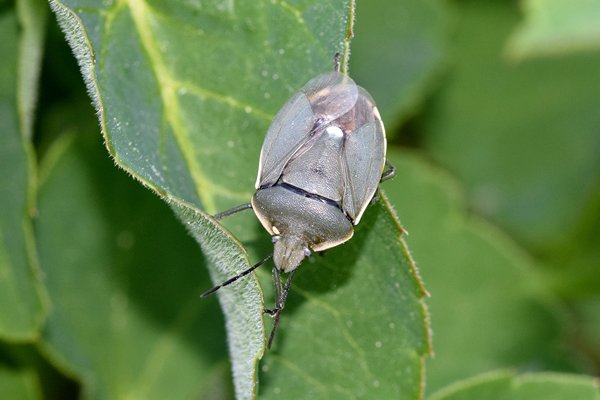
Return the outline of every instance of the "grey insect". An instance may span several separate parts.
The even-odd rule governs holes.
[[[263,226],[271,234],[274,245],[274,253],[238,275],[203,293],[204,297],[248,274],[270,259],[274,259],[273,276],[277,301],[274,309],[265,309],[265,313],[274,317],[274,323],[268,342],[268,348],[271,347],[294,274],[303,259],[313,252],[319,252],[340,245],[350,239],[366,208],[374,197],[380,182],[394,176],[394,169],[386,160],[386,141],[384,127],[374,101],[368,93],[337,68],[333,72],[322,74],[312,79],[298,92],[291,97],[275,117],[266,135],[261,151],[255,192],[251,202],[216,215],[217,220],[251,207]],[[281,273],[290,273],[282,287]]]

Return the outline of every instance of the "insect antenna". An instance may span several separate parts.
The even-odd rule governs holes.
[[[281,283],[279,275],[279,270],[274,266],[273,272],[273,276],[275,284],[275,288],[277,300],[276,308],[273,310],[266,310],[264,311],[274,318],[274,322],[268,341],[267,347],[271,350],[272,343],[277,329],[279,325],[281,313],[285,305],[286,300],[288,295],[292,280],[296,270],[291,271],[289,274],[284,287],[281,291]]]
[[[217,220],[217,221],[242,211],[252,208],[252,207],[251,203],[247,203],[222,212],[214,215],[213,218]]]
[[[237,275],[214,287],[204,292],[199,296],[203,298],[208,296],[215,292],[221,288],[226,286],[230,284],[247,275],[271,259],[273,255],[271,254],[249,268],[243,271]]]

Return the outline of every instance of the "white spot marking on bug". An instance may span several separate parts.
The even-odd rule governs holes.
[[[236,145],[235,144],[233,140],[228,140],[227,142],[227,146],[228,148],[232,148]]]
[[[343,138],[343,132],[339,127],[335,126],[329,126],[326,130],[327,134],[330,136],[338,139]]]
[[[266,372],[265,373],[269,371],[269,366],[268,364],[264,364],[262,367],[262,372]]]
[[[266,70],[262,70],[261,72],[261,76],[263,77],[267,77],[268,75],[268,71]]]
[[[380,382],[378,380],[374,380],[372,384],[373,386],[373,387],[377,388],[380,387]]]
[[[394,322],[390,322],[388,325],[390,329],[394,329],[395,328],[395,324]]]
[[[182,96],[187,94],[188,91],[187,88],[183,87],[178,90],[178,94]]]
[[[352,327],[353,323],[351,320],[347,320],[346,323],[347,327],[350,328]]]
[[[275,394],[279,394],[281,393],[281,389],[279,387],[275,387],[273,390]]]
[[[273,74],[272,77],[273,80],[277,80],[279,79],[279,75],[277,74]]]
[[[267,99],[269,99],[271,97],[270,93],[266,92],[264,94],[264,98]]]
[[[250,114],[253,110],[251,106],[245,106],[244,109],[245,112],[249,114],[249,112]]]
[[[377,348],[381,348],[383,344],[382,343],[381,341],[376,341],[375,343],[375,347]]]
[[[285,54],[285,49],[281,48],[278,50],[278,54],[281,55]]]
[[[396,282],[395,285],[396,288],[400,288],[400,283],[398,282]]]

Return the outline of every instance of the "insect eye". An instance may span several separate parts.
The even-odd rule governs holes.
[[[304,254],[307,258],[308,257],[311,255],[311,251],[306,247],[303,248]]]
[[[280,240],[280,236],[278,235],[274,235],[276,236],[272,236],[272,243],[274,243]]]

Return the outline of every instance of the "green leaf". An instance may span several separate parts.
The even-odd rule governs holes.
[[[14,400],[29,399],[75,399],[80,389],[75,382],[59,372],[55,367],[50,364],[48,359],[41,354],[37,342],[24,344],[6,343],[0,343],[0,397]]]
[[[349,5],[343,0],[322,4],[307,2],[226,2],[195,6],[188,3],[130,0],[98,8],[97,2],[71,1],[51,3],[76,55],[101,117],[102,127],[110,149],[118,163],[145,183],[169,198],[213,213],[248,200],[252,193],[254,175],[247,172],[256,170],[260,143],[272,117],[290,95],[316,74],[331,69],[334,52],[342,50],[340,44],[345,36]]]
[[[600,298],[597,296],[591,296],[578,300],[572,307],[576,320],[577,329],[572,331],[572,339],[587,357],[582,361],[592,364],[597,363],[600,358],[600,337],[597,332],[600,332]]]
[[[428,400],[532,400],[536,399],[553,400],[596,400],[600,399],[599,383],[590,377],[551,373],[537,373],[517,375],[511,372],[495,372],[456,383],[430,396]]]
[[[255,2],[191,3],[132,0],[112,3],[73,1],[51,3],[77,57],[90,92],[100,115],[102,128],[109,148],[117,163],[178,207],[201,208],[212,213],[249,200],[252,192],[254,176],[248,172],[256,169],[260,143],[271,117],[290,94],[316,73],[329,68],[333,56],[345,36],[349,5],[341,0],[326,5],[311,3]],[[255,281],[248,280],[244,294],[232,291],[221,295],[229,327],[238,326],[238,319],[244,328],[228,332],[237,393],[240,398],[247,398],[253,389],[256,361],[262,355],[264,331],[260,306],[260,290]],[[250,265],[246,261],[239,263],[244,252],[238,243],[222,235],[236,250],[227,254],[221,265],[210,264],[215,281],[225,272],[230,276]],[[224,241],[203,240],[207,254],[219,254]],[[211,221],[185,220],[185,224],[216,229]],[[184,216],[203,217],[196,211],[188,211]],[[202,233],[208,238],[212,238],[212,230]],[[241,347],[236,347],[241,340],[247,342]]]
[[[428,93],[434,77],[444,64],[446,41],[445,34],[448,28],[448,17],[445,3],[427,0],[396,1],[382,0],[358,1],[355,34],[352,46],[351,72],[353,77],[374,96],[387,128],[388,134],[393,133],[393,127],[412,115]]]
[[[33,134],[34,117],[38,94],[39,79],[41,67],[49,8],[47,2],[43,0],[20,0],[16,1],[18,15],[22,28],[22,32],[19,44],[20,57],[19,57],[17,78],[18,82],[18,102],[20,125],[21,131],[27,138],[31,138]]]
[[[256,291],[256,281],[253,277],[241,281],[229,289],[219,292],[219,299],[224,315],[230,318],[226,321],[227,335],[234,380],[236,387],[236,398],[253,398],[256,388],[256,371],[258,359],[263,356],[264,346],[264,327],[262,319],[263,309],[262,293]],[[242,271],[248,268],[247,256],[240,252],[241,244],[227,231],[207,216],[198,211],[192,211],[188,208],[173,204],[172,208],[186,226],[189,232],[203,248],[205,254],[215,267],[211,271],[212,281],[221,283]],[[201,291],[210,288],[211,284],[207,281]],[[232,271],[232,266],[237,269]]]
[[[16,369],[0,366],[0,394],[8,395],[11,399],[28,400],[39,400],[43,399],[37,378],[34,371],[26,369]]]
[[[402,248],[397,245],[402,231],[398,223],[390,219],[387,213],[388,201],[384,198],[367,210],[350,243],[333,249],[302,266],[293,286],[277,339],[276,351],[266,357],[261,372],[261,399],[291,398],[298,399],[346,399],[350,398],[421,399],[423,395],[424,358],[430,351],[427,316],[422,300],[424,291],[416,274],[414,264],[401,240]]]
[[[103,150],[98,137],[66,135],[56,142],[46,156],[42,169],[44,176],[39,195],[39,215],[36,226],[40,258],[45,266],[46,281],[53,307],[46,326],[42,347],[54,363],[81,379],[86,398],[107,399],[131,398],[150,399],[181,398],[229,398],[228,365],[225,355],[225,336],[221,314],[214,302],[202,302],[197,295],[210,284],[198,246],[173,217],[171,210],[158,199],[115,169]]]
[[[468,215],[465,200],[455,183],[445,174],[413,155],[392,151],[390,156],[398,171],[396,178],[385,184],[387,192],[409,234],[407,240],[419,265],[431,295],[429,303],[431,313],[435,355],[427,364],[427,389],[429,393],[452,382],[492,369],[535,365],[539,368],[551,368],[570,369],[569,364],[561,349],[561,314],[546,291],[529,258],[494,228],[480,220]]]
[[[247,255],[239,242],[199,210],[214,213],[250,200],[262,141],[270,120],[289,96],[315,75],[331,69],[334,54],[340,50],[347,56],[347,31],[352,20],[352,6],[349,0],[338,0],[331,2],[297,1],[216,2],[200,3],[130,0],[121,2],[69,1],[51,1],[52,6],[78,60],[100,117],[101,126],[110,152],[118,164],[169,201],[210,259],[211,277],[218,283],[248,267]],[[362,307],[339,307],[343,317],[351,310],[359,326],[356,349],[363,359],[361,368],[376,371],[389,366],[368,352],[377,350],[373,338],[380,327],[393,323],[401,333],[398,338],[380,340],[382,344],[404,342],[396,351],[407,364],[390,369],[379,384],[389,393],[398,393],[401,387],[411,399],[421,390],[423,357],[429,352],[425,311],[421,302],[424,291],[400,239],[400,230],[386,206],[378,208],[377,217],[365,218],[357,237],[374,237],[369,232],[379,225],[387,235],[385,250],[394,256],[375,263],[383,246],[363,250],[363,257],[340,257],[340,250],[335,252],[344,269],[394,271],[402,287],[372,279],[361,290],[370,294],[370,303],[359,303]],[[254,279],[246,279],[218,293],[225,315],[237,398],[250,398],[255,385],[256,365],[264,350],[264,329],[262,321],[262,292]],[[268,236],[253,217],[237,217],[226,225],[245,243],[253,242],[253,257],[266,247]],[[400,300],[411,310],[401,314],[391,309],[382,314],[394,320],[378,321],[361,316],[384,303],[397,304]],[[373,375],[362,373],[358,376],[339,377],[340,383],[330,382],[330,387],[340,387],[350,380],[362,388],[373,386]],[[278,380],[292,381],[296,372],[284,370],[264,382],[265,393],[275,391]],[[287,350],[282,338],[279,359],[293,359],[299,350],[306,355],[302,338]],[[297,287],[308,287],[335,283],[315,274],[306,274]],[[346,341],[329,347],[329,356],[335,358],[349,347]],[[358,281],[347,278],[338,288],[346,297]],[[347,254],[358,254],[362,242],[354,240],[343,249]],[[322,327],[331,317],[320,309],[316,325]],[[336,298],[337,292],[333,288],[321,296]],[[407,373],[392,381],[390,375]]]
[[[423,120],[426,147],[439,163],[449,168],[467,187],[470,205],[479,213],[490,218],[536,254],[563,267],[574,261],[579,242],[590,241],[597,244],[597,235],[586,236],[600,225],[600,159],[597,154],[600,147],[600,114],[595,111],[600,101],[600,80],[594,78],[600,68],[600,53],[545,60],[534,60],[516,64],[502,58],[503,43],[517,22],[515,7],[507,2],[465,2],[459,8],[462,18],[453,46],[456,57],[456,65],[443,89],[436,96]],[[589,277],[598,284],[597,276],[590,273]],[[566,273],[577,273],[565,267]]]
[[[2,59],[0,66],[0,172],[0,220],[0,310],[0,337],[11,340],[30,340],[37,336],[45,315],[44,295],[39,276],[39,268],[35,252],[31,218],[34,212],[32,197],[34,183],[31,148],[19,126],[17,92],[15,79],[19,57],[18,50],[19,37],[17,20],[13,12],[8,11],[0,14],[0,55]]]
[[[507,49],[510,55],[517,58],[524,58],[545,55],[559,55],[583,50],[598,49],[600,45],[600,3],[596,0],[524,0],[522,4],[525,15],[525,19],[517,28],[510,39]]]

